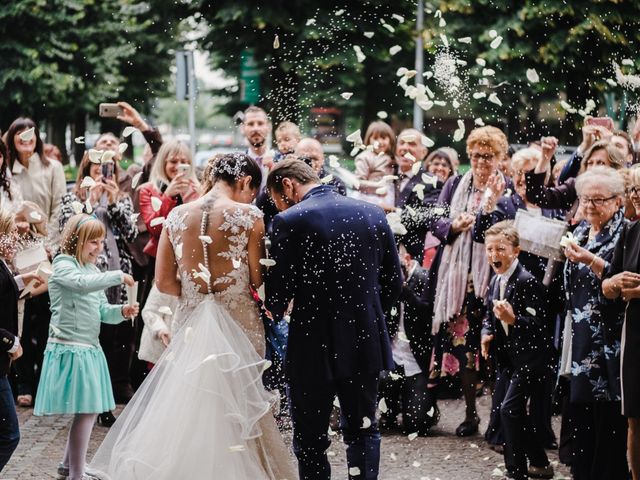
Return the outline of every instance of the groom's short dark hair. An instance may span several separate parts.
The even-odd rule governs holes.
[[[266,187],[270,191],[274,191],[279,193],[283,192],[282,182],[285,177],[296,181],[303,185],[314,183],[319,183],[320,179],[313,169],[303,161],[296,158],[287,158],[275,164],[275,165],[268,175]]]

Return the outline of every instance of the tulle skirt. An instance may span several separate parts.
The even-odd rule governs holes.
[[[277,430],[271,411],[277,397],[264,390],[261,379],[262,373],[268,365],[256,352],[246,335],[225,309],[212,298],[201,302],[193,311],[138,391],[113,426],[91,462],[91,467],[103,480],[223,479],[227,480],[290,479],[297,478],[291,465],[290,456]]]
[[[107,363],[102,349],[98,346],[86,346],[56,343],[49,342],[44,353],[43,364],[34,409],[34,415],[90,413],[100,413],[114,409],[115,405]]]

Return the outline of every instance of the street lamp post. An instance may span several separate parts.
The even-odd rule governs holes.
[[[418,0],[417,4],[416,23],[416,40],[415,63],[415,69],[417,73],[415,77],[415,84],[423,83],[423,72],[424,68],[423,51],[423,39],[424,9],[423,0]],[[419,131],[422,131],[423,123],[423,110],[414,100],[413,123],[413,127]]]

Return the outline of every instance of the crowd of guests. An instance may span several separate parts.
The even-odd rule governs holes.
[[[640,296],[640,236],[636,221],[640,207],[640,169],[633,164],[640,127],[631,136],[598,119],[586,118],[581,145],[566,162],[556,159],[557,139],[548,136],[514,152],[502,130],[488,125],[471,130],[466,140],[466,155],[471,167],[463,174],[456,150],[445,146],[430,152],[423,132],[410,128],[396,133],[389,124],[376,120],[354,144],[355,172],[346,172],[335,159],[327,163],[321,142],[303,136],[295,123],[284,122],[275,128],[275,149],[269,147],[272,125],[264,109],[248,107],[241,127],[249,155],[266,172],[281,160],[293,156],[309,164],[324,184],[385,209],[396,237],[404,279],[402,298],[386,316],[396,369],[380,375],[380,428],[425,436],[439,421],[438,399],[455,393],[464,397],[465,413],[454,433],[462,438],[479,433],[480,421],[475,400],[485,385],[492,393],[492,407],[485,438],[489,447],[504,454],[508,478],[553,478],[553,471],[544,449],[557,449],[576,479],[613,479],[640,478],[640,403],[634,357],[640,331],[633,323]],[[203,190],[188,145],[176,140],[166,141],[128,103],[120,102],[122,121],[137,128],[147,141],[143,164],[121,169],[120,137],[104,132],[80,160],[75,185],[68,190],[55,146],[44,147],[37,125],[28,118],[15,119],[0,141],[0,293],[10,315],[2,317],[0,347],[8,353],[0,381],[0,471],[20,439],[13,395],[19,407],[35,407],[35,414],[76,413],[59,474],[82,479],[87,444],[95,416],[106,427],[114,423],[113,402],[126,403],[171,339],[171,316],[175,301],[154,288],[156,255],[163,222],[174,207],[198,198]],[[66,354],[85,360],[89,373],[99,379],[108,397],[73,403],[74,391],[55,397],[50,378],[79,373],[59,360]],[[286,319],[265,317],[268,356],[275,364],[265,376],[267,387],[286,390],[281,370],[288,330]],[[17,272],[16,252],[41,249],[53,268],[64,269],[68,282],[48,286],[46,265],[27,272]],[[541,250],[518,218],[524,214],[540,223],[537,241],[544,244],[546,221],[565,232],[562,242]],[[263,186],[256,203],[264,211],[266,229],[278,211]],[[554,407],[562,411],[562,428],[558,440],[550,424]],[[77,309],[76,317],[88,321],[82,327],[64,321],[63,309]],[[73,346],[52,339],[60,328],[72,329]],[[100,347],[105,356],[104,365],[82,349]],[[129,298],[137,281],[137,298]],[[100,278],[96,272],[116,272]]]

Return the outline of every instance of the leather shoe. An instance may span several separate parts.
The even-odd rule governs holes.
[[[470,420],[466,420],[457,427],[455,432],[458,437],[464,437],[474,435],[478,433],[480,420],[477,416]]]
[[[528,473],[529,477],[533,478],[548,479],[552,479],[554,476],[554,470],[550,463],[548,465],[541,467],[530,465],[528,469]]]
[[[112,412],[111,411],[107,411],[98,415],[97,420],[98,424],[106,427],[110,427],[115,423],[116,419]]]

